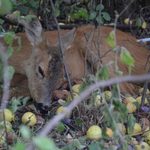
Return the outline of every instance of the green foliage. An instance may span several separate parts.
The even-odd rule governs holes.
[[[84,144],[85,140],[85,139],[82,138],[81,140],[79,139],[75,139],[69,144],[62,148],[62,150],[78,150],[76,149],[80,150],[84,149],[86,146],[81,143],[83,142]]]
[[[82,119],[80,118],[76,118],[75,121],[75,125],[80,126],[82,126],[84,123]]]
[[[4,20],[0,19],[0,32],[4,31],[3,30],[3,27],[2,26],[4,22]]]
[[[2,81],[3,77],[3,65],[0,60],[0,81]]]
[[[86,147],[84,146],[86,145],[82,145],[80,141],[78,139],[74,139],[72,145],[73,143],[73,146],[80,150],[81,150]]]
[[[18,108],[26,105],[30,98],[28,97],[21,97],[23,96],[16,98],[17,97],[12,97],[12,98],[9,103],[9,106],[12,111],[15,112],[19,109]]]
[[[143,22],[141,18],[137,18],[135,21],[136,28],[137,27],[141,27],[142,26],[142,22]]]
[[[14,68],[12,66],[8,66],[8,67],[7,70],[8,68],[7,74],[10,81],[12,79],[15,72]]]
[[[37,136],[33,138],[33,142],[39,150],[58,150],[58,148],[57,148],[52,140],[47,138],[48,137],[43,137]]]
[[[12,46],[13,40],[15,36],[14,32],[6,32],[4,35],[4,41],[6,44],[7,46],[8,44],[7,51],[7,56],[8,58],[12,56],[13,52],[13,50]],[[10,80],[11,80],[13,76],[15,71],[13,67],[11,66],[7,66],[9,67],[5,68],[7,73],[5,74],[7,74],[7,78]],[[3,78],[3,74],[4,73],[3,70],[4,72],[3,68],[4,70],[3,65],[3,57],[5,56],[1,55],[0,56],[0,79],[2,82]]]
[[[136,120],[134,116],[132,115],[134,114],[129,114],[131,115],[128,115],[127,125],[128,129],[128,133],[132,133],[134,126],[136,122]]]
[[[54,5],[55,9],[54,15],[57,17],[60,16],[61,12],[60,8],[62,1],[60,0],[59,1],[57,0]]]
[[[12,47],[8,47],[7,49],[7,53],[8,57],[12,56],[14,49]]]
[[[7,75],[7,79],[11,80],[12,79],[15,72],[14,68],[12,66],[8,66],[6,69],[6,74],[5,78]],[[3,69],[3,65],[4,64],[0,63],[0,79],[2,82],[3,78],[3,72],[4,74]]]
[[[0,15],[4,15],[8,13],[12,10],[12,4],[10,0],[0,0]]]
[[[31,137],[31,133],[30,129],[26,126],[22,125],[21,127],[20,125],[20,130],[21,136],[25,139],[30,139]]]
[[[125,47],[121,47],[121,51],[120,58],[122,63],[128,66],[129,72],[130,74],[132,67],[134,67],[134,59],[131,54]]]
[[[61,122],[56,126],[55,130],[57,130],[55,131],[61,133],[65,131],[65,129],[66,129],[64,124]]]
[[[103,150],[104,147],[98,142],[94,142],[92,143],[88,146],[89,148],[89,150]]]
[[[109,70],[107,65],[104,65],[98,72],[97,70],[96,77],[98,80],[105,80],[109,79]]]
[[[26,150],[26,146],[24,142],[18,141],[14,146],[12,149],[13,150]]]
[[[91,10],[89,18],[90,20],[94,20],[99,24],[103,24],[107,21],[110,21],[111,19],[110,15],[105,11],[104,10],[104,5],[103,4],[99,4],[99,6],[98,4],[94,10]]]
[[[116,47],[115,35],[115,31],[113,31],[115,30],[111,31],[106,39],[107,44],[113,49]]]
[[[13,5],[14,10],[17,10],[21,12],[21,15],[27,15],[31,13],[29,12],[33,12],[36,13],[38,9],[39,5],[39,1],[37,0],[29,0],[31,1],[27,0],[20,0],[16,2],[14,0]]]
[[[71,16],[71,20],[87,20],[89,17],[87,10],[84,8],[78,8],[74,10],[73,11],[70,16]]]
[[[114,100],[113,102],[114,110],[114,116],[117,123],[118,122],[126,122],[128,116],[128,112],[126,107],[123,103],[118,100]],[[118,118],[116,117],[115,116],[117,116],[118,114]]]
[[[12,46],[13,41],[15,36],[15,33],[13,32],[7,32],[6,34],[5,32],[4,39],[5,43],[10,46]]]
[[[12,56],[13,52],[13,48],[12,45],[15,37],[15,33],[13,32],[6,32],[4,35],[4,39],[3,37],[5,44],[6,42],[7,48],[7,53],[8,57]]]

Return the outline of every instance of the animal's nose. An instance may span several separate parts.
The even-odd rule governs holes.
[[[42,103],[42,109],[48,111],[50,106],[48,105],[43,105]]]
[[[51,105],[40,103],[36,103],[36,108],[43,114],[48,113],[50,106]]]

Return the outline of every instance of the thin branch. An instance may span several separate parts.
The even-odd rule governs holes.
[[[130,6],[135,0],[131,0],[129,4],[122,10],[118,17],[119,20],[119,16],[120,18],[123,14]]]
[[[8,102],[9,96],[10,81],[8,71],[8,57],[6,52],[6,48],[0,43],[0,52],[1,58],[3,65],[3,94],[1,100],[1,104],[0,109],[2,109],[6,108]]]
[[[72,86],[71,85],[71,83],[69,75],[68,70],[64,61],[64,54],[63,45],[61,44],[63,44],[61,39],[60,32],[60,28],[56,17],[55,14],[54,15],[54,20],[55,20],[58,32],[59,43],[60,45],[60,49],[63,61],[65,73],[66,73],[67,78],[69,85],[70,91]],[[50,0],[51,5],[53,12],[54,13],[55,12],[55,8],[53,3],[52,0]]]

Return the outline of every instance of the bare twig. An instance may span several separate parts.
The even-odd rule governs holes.
[[[6,145],[6,149],[9,150],[8,143],[8,134],[6,128],[6,123],[5,119],[4,110],[6,107],[8,102],[9,96],[10,81],[8,71],[8,63],[7,59],[8,61],[8,56],[6,52],[6,48],[1,44],[3,43],[0,43],[0,51],[1,59],[3,66],[3,94],[1,99],[1,103],[0,110],[3,114],[4,122],[5,131],[6,135],[6,142],[7,140]]]
[[[122,10],[118,17],[119,20],[119,16],[120,18],[123,14],[130,6],[135,0],[131,0],[127,6]]]
[[[8,133],[6,125],[6,120],[4,112],[4,108],[2,112],[3,114],[4,126],[6,137],[6,150],[9,150],[8,141]]]
[[[142,93],[141,104],[141,106],[143,106],[145,102],[146,93],[148,88],[149,81],[145,81],[144,86]],[[149,74],[150,72],[150,68],[148,72]]]
[[[131,0],[131,2],[127,5],[129,6],[127,6],[122,10],[120,14],[119,15],[117,11],[116,14],[114,25],[114,35],[115,33],[114,37],[115,47],[117,47],[117,39],[116,30],[119,17],[123,16],[122,15],[129,7],[135,0]],[[118,67],[118,59],[116,58],[118,58],[117,54],[118,56],[118,51],[116,51],[115,60],[115,71],[117,72],[119,70]],[[117,87],[119,98],[121,101],[120,93],[120,89],[118,84]]]
[[[55,20],[58,32],[58,36],[59,40],[58,38],[60,46],[60,51],[61,53],[64,66],[64,68],[66,75],[69,85],[70,90],[72,91],[71,88],[71,86],[72,88],[70,79],[69,75],[68,70],[64,61],[64,54],[63,45],[61,44],[63,44],[61,39],[60,32],[60,28],[56,17],[55,14],[54,15],[54,20]],[[50,0],[51,5],[53,12],[54,13],[55,12],[55,8],[53,3],[52,0]]]
[[[8,57],[6,52],[6,48],[0,43],[0,52],[1,58],[3,65],[3,94],[1,100],[1,104],[0,109],[2,109],[6,108],[8,102],[9,96],[10,81],[8,71]]]

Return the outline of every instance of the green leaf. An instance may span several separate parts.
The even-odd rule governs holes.
[[[10,47],[12,45],[15,35],[15,33],[13,32],[8,32],[4,35],[4,39],[5,43],[9,45]]]
[[[12,4],[10,0],[0,0],[0,15],[4,15],[8,13],[12,10]]]
[[[76,118],[75,121],[75,125],[80,126],[82,126],[84,123],[82,119],[80,118]]]
[[[22,106],[25,106],[30,99],[30,97],[29,96],[23,97],[22,96],[20,97],[19,98],[22,103]]]
[[[94,11],[93,10],[90,14],[89,19],[92,20],[96,18],[97,13]]]
[[[4,80],[3,79],[3,65],[0,60],[0,81]]]
[[[37,17],[34,15],[25,15],[27,16],[22,16],[18,19],[21,19],[29,23],[30,22]]]
[[[133,131],[134,126],[136,122],[136,120],[134,116],[132,115],[134,114],[130,114],[129,116],[128,114],[128,123],[127,121],[128,129],[128,133],[132,133]]]
[[[23,138],[26,139],[30,139],[31,135],[31,133],[30,129],[26,126],[22,125],[20,128],[20,132]]]
[[[100,24],[104,24],[104,20],[101,15],[98,15],[96,18],[97,23]]]
[[[65,125],[61,122],[57,125],[56,130],[56,131],[60,133],[64,132],[66,128],[65,129]]]
[[[38,9],[39,5],[38,1],[32,0],[32,3],[30,3],[31,8]],[[28,2],[28,1],[27,0],[27,2]]]
[[[54,13],[57,18],[60,14],[60,10],[59,9],[55,9],[55,12]]]
[[[39,137],[34,137],[33,140],[33,142],[37,147],[38,148],[41,150],[58,150],[58,148],[57,148],[52,140],[46,137],[42,137],[38,136]]]
[[[83,8],[79,8],[81,9],[76,10],[71,14],[71,18],[74,20],[79,19],[85,19],[85,20],[89,18],[89,16],[87,10]]]
[[[30,98],[31,97],[25,97],[21,96],[19,97],[15,98],[17,97],[12,97],[9,103],[10,105],[11,110],[14,112],[15,112],[19,109],[18,108],[26,105]]]
[[[15,70],[12,66],[8,66],[8,76],[10,80],[12,79],[15,72]]]
[[[14,112],[16,112],[19,106],[20,104],[21,106],[21,102],[17,99],[18,98],[12,97],[10,102],[11,110]]]
[[[115,30],[111,31],[106,39],[107,44],[112,48],[115,48],[116,47],[115,36],[115,31],[113,31]]]
[[[0,19],[0,24],[1,26],[4,22],[4,20],[2,19]]]
[[[6,72],[7,72],[6,75],[9,80],[11,80],[12,79],[15,72],[14,68],[11,66],[9,66],[5,69],[7,69]],[[2,79],[3,77],[3,66],[0,62],[0,75]]]
[[[9,46],[7,49],[8,58],[9,57],[11,57],[13,53],[14,48],[13,50],[13,48]]]
[[[134,67],[134,63],[135,63],[134,59],[131,54],[125,47],[121,47],[121,51],[120,58],[121,62],[129,67],[129,72],[130,72],[132,67]]]
[[[97,70],[96,77],[97,79],[101,80],[105,80],[109,79],[109,70],[107,65],[104,65],[98,72]]]
[[[78,139],[74,139],[73,141],[73,145],[78,149],[80,150],[86,147],[85,145],[82,145]]]
[[[84,19],[88,19],[88,13],[86,9],[82,8],[78,11],[80,18]]]
[[[88,147],[89,147],[89,150],[102,150],[102,149],[99,143],[97,142],[93,142],[95,143],[91,143]]]
[[[141,18],[137,18],[136,20],[136,24],[134,24],[138,27],[141,27],[142,25],[142,19]]]
[[[114,113],[114,115],[116,111],[117,112],[120,117],[119,119],[121,119],[119,121],[125,121],[125,119],[126,119],[128,115],[128,111],[124,103],[120,102],[118,99],[113,101],[114,107],[114,111],[115,109]],[[118,113],[118,112],[119,112],[120,113]],[[115,114],[115,116],[116,116],[116,115]],[[123,119],[124,120],[122,120],[122,119]]]
[[[99,4],[98,6],[97,4],[96,11],[102,11],[104,9],[104,5],[103,4]]]
[[[25,144],[20,141],[18,141],[14,146],[12,149],[13,150],[25,150],[26,148]]]
[[[29,13],[29,7],[23,6],[21,7],[19,7],[19,11],[23,14],[28,15]]]
[[[102,14],[103,18],[107,21],[110,21],[111,19],[110,15],[106,12],[102,12]]]

